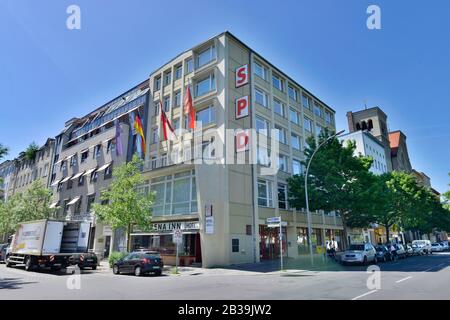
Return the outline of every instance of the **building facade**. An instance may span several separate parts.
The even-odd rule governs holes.
[[[7,160],[0,164],[0,201],[7,201],[8,197],[8,191],[10,187],[11,178],[14,172],[14,162],[10,160]]]
[[[392,166],[393,170],[398,171],[403,171],[408,173],[412,173],[412,167],[410,161],[408,150],[406,142],[406,135],[402,131],[398,130],[389,133],[389,137],[391,152],[391,158]]]
[[[161,251],[167,264],[174,261],[176,247],[172,242],[173,228],[183,229],[183,243],[180,248],[181,264],[196,264],[208,267],[278,258],[282,249],[283,256],[294,257],[307,252],[307,224],[305,212],[300,208],[290,208],[288,202],[287,178],[302,171],[303,149],[309,136],[318,136],[324,128],[335,131],[334,110],[231,34],[225,32],[181,54],[151,74],[149,81],[150,88],[147,139],[149,145],[144,172],[146,184],[143,188],[156,194],[153,216],[154,226],[151,232],[133,232],[131,242],[135,248],[149,248]],[[331,213],[317,212],[312,215],[312,241],[317,250],[334,237],[340,244],[343,239],[341,218]],[[184,115],[183,102],[186,93],[186,87],[190,88],[196,113],[196,130],[187,130],[188,118]],[[165,113],[176,132],[175,140],[165,140],[161,112]],[[267,222],[267,218],[280,216],[283,222],[281,243],[278,228],[272,228]]]
[[[107,257],[111,251],[126,251],[126,241],[123,230],[113,230],[97,220],[92,210],[92,204],[102,202],[100,198],[101,191],[108,187],[112,179],[112,172],[115,167],[131,159],[135,145],[132,126],[135,115],[139,115],[142,120],[144,126],[146,125],[148,93],[148,82],[147,80],[90,113],[80,118],[73,118],[66,122],[64,130],[56,137],[56,141],[50,186],[53,191],[53,202],[50,206],[57,209],[57,218],[91,222],[91,236],[88,247],[101,257]],[[116,151],[117,142],[115,121],[119,121],[121,135],[122,153]]]
[[[349,130],[350,133],[361,130],[366,130],[379,140],[382,144],[384,148],[385,155],[387,167],[387,171],[392,171],[392,164],[390,160],[391,156],[391,152],[389,138],[389,133],[387,119],[387,115],[378,107],[369,108],[355,112],[347,111],[347,118]]]
[[[51,170],[55,141],[53,138],[48,138],[44,145],[37,150],[33,159],[28,159],[24,152],[21,153],[18,158],[13,160],[14,168],[10,178],[7,194],[7,198],[15,194],[16,194],[25,192],[31,185],[35,181],[40,181],[44,187],[48,187],[50,180]]]

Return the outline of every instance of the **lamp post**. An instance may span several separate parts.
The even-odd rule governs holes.
[[[305,175],[305,194],[306,210],[307,214],[308,234],[308,240],[310,255],[311,263],[313,266],[313,254],[312,243],[311,234],[312,236],[311,216],[309,208],[308,190],[307,183],[309,172],[310,165],[315,155],[319,149],[329,141],[345,132],[345,130],[342,130],[337,133],[329,137],[320,144],[317,146],[308,162]]]

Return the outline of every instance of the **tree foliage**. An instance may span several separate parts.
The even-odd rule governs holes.
[[[97,203],[93,205],[93,209],[98,218],[102,221],[110,225],[114,229],[123,228],[127,229],[128,239],[133,225],[144,231],[149,229],[151,224],[151,208],[154,198],[152,194],[146,194],[138,188],[144,181],[140,169],[142,162],[137,155],[134,155],[132,161],[123,164],[114,169],[113,174],[114,179],[107,190],[102,191],[101,198],[104,204]]]
[[[8,154],[9,150],[8,148],[4,146],[0,143],[0,160],[2,159]]]
[[[34,142],[31,142],[25,151],[24,154],[26,159],[31,161],[35,159],[37,151],[39,150],[39,146]]]
[[[41,181],[34,181],[24,193],[18,193],[8,198],[8,201],[0,203],[0,233],[13,233],[20,222],[44,219],[53,218],[56,209],[50,209],[50,203],[52,194],[50,190],[45,187]]]

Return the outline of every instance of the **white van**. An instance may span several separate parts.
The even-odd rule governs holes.
[[[420,248],[422,253],[425,254],[430,254],[432,253],[431,248],[431,241],[429,240],[414,240],[413,242],[412,240],[412,245],[416,245]]]

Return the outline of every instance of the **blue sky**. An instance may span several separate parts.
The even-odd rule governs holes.
[[[32,141],[42,144],[47,137],[56,135],[63,127],[65,121],[74,116],[82,116],[146,78],[155,69],[179,53],[227,29],[335,109],[338,129],[347,129],[345,113],[363,108],[365,99],[369,107],[378,105],[387,113],[390,131],[400,129],[407,135],[409,152],[413,167],[428,174],[435,188],[442,192],[448,189],[450,166],[450,18],[450,2],[445,0],[423,1],[305,0],[287,1],[241,0],[160,1],[138,0],[117,1],[97,0],[45,0],[33,1],[1,0],[0,5],[0,96],[0,142],[10,147],[10,158],[14,157]],[[368,30],[366,26],[366,9],[372,3],[381,7],[382,30]],[[66,25],[66,9],[71,3],[81,7],[81,30],[67,30]]]

